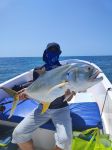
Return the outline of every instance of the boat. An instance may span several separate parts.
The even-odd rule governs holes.
[[[103,79],[101,82],[90,88],[86,91],[85,92],[76,94],[69,103],[73,120],[72,124],[75,131],[76,130],[81,131],[88,128],[95,127],[99,127],[102,132],[108,134],[112,139],[112,85],[103,72],[98,75],[103,77]],[[12,104],[12,99],[7,93],[2,90],[0,90],[0,104],[4,104],[5,108],[6,107],[5,111],[0,113],[0,133],[7,133],[7,131],[13,131],[13,130],[24,117],[28,115],[38,104],[34,101],[29,99],[30,100],[24,101],[20,101],[15,112],[13,116],[9,120],[8,118]],[[39,150],[52,150],[55,145],[54,135],[55,131],[55,126],[54,128],[53,124],[51,120],[50,121],[39,128],[33,133],[32,137],[34,144],[35,148]],[[33,69],[32,69],[5,82],[0,84],[0,88],[2,86],[11,88],[15,85],[26,83],[33,79]],[[60,61],[62,65],[63,64],[79,61],[80,62],[84,62],[92,64],[92,65],[101,70],[97,65],[87,61],[82,60],[70,59],[71,60],[66,60]],[[9,145],[7,150],[16,150],[19,148],[13,144],[9,143],[11,146],[11,149]],[[30,106],[30,111],[29,109]]]

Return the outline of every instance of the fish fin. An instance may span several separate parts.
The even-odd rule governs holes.
[[[65,80],[66,81],[64,81],[61,83],[57,85],[56,85],[49,90],[48,93],[49,93],[58,88],[62,88],[69,82]]]
[[[42,114],[46,112],[50,104],[49,102],[40,102],[44,105],[43,106],[41,113]]]
[[[14,97],[13,105],[9,116],[8,118],[12,118],[11,117],[13,114],[19,100],[19,96],[17,92],[9,88],[4,87],[0,87],[0,89],[2,89],[11,96]]]
[[[17,92],[9,88],[4,87],[0,87],[0,89],[2,89],[11,96],[15,97],[13,96],[17,95]]]
[[[12,103],[12,108],[10,114],[8,118],[11,118],[17,105],[19,100],[19,96],[17,95],[15,95],[14,98],[13,105]]]

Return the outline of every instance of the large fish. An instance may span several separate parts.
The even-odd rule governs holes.
[[[69,89],[76,92],[82,92],[93,86],[101,81],[102,81],[103,78],[102,77],[98,77],[98,75],[100,72],[99,70],[92,65],[87,63],[82,62],[84,63],[76,62],[78,63],[72,63],[66,64],[51,70],[52,71],[47,71],[43,74],[27,88],[25,89],[24,93],[28,95],[28,97],[32,98],[40,103],[44,104],[43,105],[43,109],[42,112],[45,112],[48,108],[51,102],[52,102],[58,97],[62,96],[65,92],[68,88]],[[14,96],[14,100],[12,109],[9,117],[11,117],[15,109],[19,99],[18,93],[10,89],[3,87],[1,88],[11,95]]]

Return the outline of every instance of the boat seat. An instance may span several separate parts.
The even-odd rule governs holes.
[[[81,102],[77,103],[73,103],[69,104],[70,111],[72,119],[72,124],[73,130],[80,131],[90,128],[97,127],[101,129],[103,128],[99,108],[96,102]],[[13,115],[9,120],[8,118],[12,105],[12,103],[9,103],[3,106],[7,107],[6,108],[4,112],[0,114],[0,119],[6,121],[4,120],[8,121],[18,123],[31,112],[34,108],[38,107],[39,104],[36,102],[30,99],[23,101],[19,101],[18,105]],[[53,124],[52,120],[49,120],[48,122],[41,126],[41,128],[52,130],[55,130],[55,128]],[[13,100],[13,98],[5,98],[3,102],[7,102]]]

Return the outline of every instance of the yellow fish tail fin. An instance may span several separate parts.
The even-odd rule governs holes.
[[[49,102],[42,102],[43,106],[41,113],[42,114],[46,112],[50,104]]]
[[[15,97],[13,96],[17,95],[17,92],[9,88],[4,87],[0,87],[0,89],[2,89],[11,96]]]
[[[12,103],[12,108],[10,114],[8,118],[11,118],[12,114],[13,116],[14,110],[15,110],[19,100],[19,96],[17,95],[15,95],[14,98],[13,105]]]
[[[9,88],[4,87],[0,87],[0,89],[4,90],[4,91],[14,98],[13,105],[12,103],[12,108],[10,114],[8,118],[12,118],[11,117],[13,114],[19,100],[19,96],[17,92]]]

